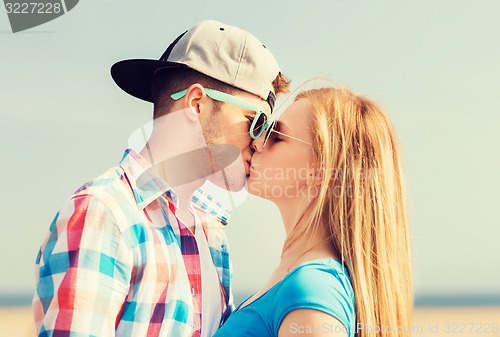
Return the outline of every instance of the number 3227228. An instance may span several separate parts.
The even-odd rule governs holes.
[[[478,333],[493,333],[495,334],[499,332],[499,323],[493,323],[491,324],[487,323],[483,324],[479,323],[444,323],[444,333],[458,334],[463,333],[473,334]]]
[[[62,10],[60,3],[41,3],[32,2],[28,3],[4,3],[8,14],[59,14]]]

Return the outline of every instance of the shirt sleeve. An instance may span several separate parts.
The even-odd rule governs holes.
[[[117,319],[120,315],[129,290],[133,261],[132,255],[125,242],[110,210],[93,195],[81,195],[72,198],[64,205],[51,224],[49,233],[41,247],[36,260],[35,273],[36,286],[33,303],[36,331],[39,336],[114,336]]]
[[[233,281],[232,283],[233,277],[233,268],[231,260],[229,258],[229,272],[230,276],[229,295],[228,305],[229,311],[230,313],[234,311],[235,309],[233,291],[233,286],[232,288]]]
[[[221,279],[225,294],[227,298],[227,305],[223,304],[223,310],[220,325],[222,325],[228,318],[235,308],[234,301],[232,281],[233,279],[233,268],[228,249],[228,244],[226,236],[224,232],[221,237],[222,241],[222,247],[226,247],[221,252],[221,257],[222,275]]]
[[[270,313],[271,318],[270,325],[270,329],[277,335],[281,324],[285,316],[290,312],[297,309],[312,309],[324,312],[334,317],[342,323],[347,329],[352,328],[355,323],[354,310],[354,299],[353,294],[350,289],[350,282],[345,274],[340,274],[334,269],[319,269],[309,265],[298,270],[290,277],[286,279],[277,291],[272,308],[277,309]]]

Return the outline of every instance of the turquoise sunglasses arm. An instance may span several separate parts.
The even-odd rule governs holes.
[[[246,109],[254,111],[263,113],[264,112],[262,108],[256,105],[228,94],[211,89],[204,88],[207,94],[207,95],[213,99],[231,104],[242,107]]]
[[[243,108],[257,112],[253,120],[250,129],[250,134],[253,139],[257,139],[264,131],[268,129],[270,125],[267,120],[267,116],[262,108],[256,105],[228,94],[211,89],[207,88],[204,88],[206,95],[215,100],[220,101],[242,107]],[[265,119],[264,123],[256,136],[253,131],[254,129],[255,131],[256,123],[260,115],[260,114],[264,114]],[[186,95],[187,89],[173,94],[171,96],[172,99],[177,100]]]
[[[263,109],[260,107],[228,94],[223,93],[209,88],[203,88],[208,96],[213,99],[245,108],[246,109],[254,111],[264,113]],[[177,100],[183,97],[187,93],[187,89],[173,94],[171,96],[172,99]]]
[[[186,94],[187,90],[186,88],[185,90],[183,90],[179,92],[172,94],[171,97],[173,100],[177,100],[181,98]]]

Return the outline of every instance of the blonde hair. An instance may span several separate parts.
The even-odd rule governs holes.
[[[382,107],[371,100],[344,88],[334,87],[310,90],[300,93],[295,100],[308,99],[312,106],[313,156],[323,178],[316,197],[308,207],[304,216],[285,243],[283,252],[298,238],[320,231],[341,255],[343,265],[349,270],[355,294],[356,324],[363,323],[365,328],[356,332],[359,337],[409,336],[409,332],[396,330],[411,327],[413,300],[409,237],[403,169],[397,136],[393,126]],[[377,332],[376,327],[391,326],[392,332],[383,331]]]

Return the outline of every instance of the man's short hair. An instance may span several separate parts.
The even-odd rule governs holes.
[[[175,93],[189,88],[192,84],[199,83],[204,87],[220,91],[229,94],[237,94],[245,91],[189,68],[166,68],[158,71],[155,76],[152,85],[152,94],[154,106],[154,110],[153,117],[156,118],[160,117],[171,111],[174,101],[170,96]],[[289,92],[290,81],[283,75],[280,72],[272,84],[276,94]],[[213,112],[218,111],[223,102],[213,100]]]

